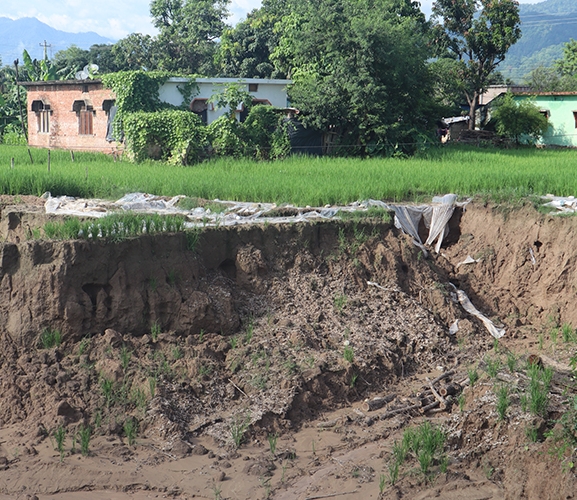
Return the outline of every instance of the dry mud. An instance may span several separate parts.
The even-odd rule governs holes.
[[[575,232],[577,219],[541,215],[531,206],[497,206],[474,202],[454,215],[442,252],[427,259],[411,240],[387,223],[369,220],[203,230],[195,244],[183,234],[146,236],[117,243],[30,240],[28,234],[46,219],[39,200],[1,198],[0,257],[0,498],[78,499],[82,500],[166,498],[247,499],[426,499],[572,499],[576,488],[570,414],[575,388],[570,365],[577,343],[567,334],[564,340],[561,325],[577,325]],[[392,482],[393,444],[424,422],[430,422],[447,435],[443,455],[434,459],[426,475],[410,453]],[[527,359],[554,370],[546,411],[538,416],[527,409]],[[452,284],[466,292],[475,306],[507,331],[497,344],[479,320],[469,317],[455,301]],[[510,400],[503,419],[497,413],[497,391],[505,385]],[[44,348],[43,335],[57,331],[63,336],[59,346]],[[93,430],[86,454],[81,453],[81,430]],[[387,404],[368,410],[366,400],[387,396]],[[454,395],[435,397],[429,382],[443,375],[432,387]],[[459,330],[452,336],[448,329],[458,318]],[[471,385],[469,374],[476,370],[481,378]],[[65,432],[59,453],[57,430]],[[478,262],[458,265],[469,255]]]

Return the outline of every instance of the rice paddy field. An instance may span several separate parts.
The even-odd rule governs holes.
[[[577,150],[522,149],[514,150],[485,149],[452,146],[435,148],[406,159],[386,158],[342,158],[292,157],[283,161],[260,162],[243,159],[222,159],[184,167],[155,162],[137,164],[100,154],[76,152],[73,159],[69,151],[51,150],[50,155],[50,170],[48,170],[48,151],[17,146],[0,145],[0,194],[23,195],[41,195],[48,190],[53,195],[116,199],[128,192],[145,192],[158,195],[173,196],[178,194],[209,199],[270,202],[317,206],[328,204],[343,204],[370,198],[390,201],[417,200],[451,192],[464,196],[480,195],[500,200],[550,193],[561,196],[577,195]]]

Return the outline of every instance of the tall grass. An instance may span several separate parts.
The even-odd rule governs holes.
[[[376,158],[372,159],[296,157],[274,162],[258,162],[250,160],[225,158],[217,161],[209,161],[190,167],[171,166],[157,162],[134,164],[124,161],[116,161],[104,154],[76,153],[73,163],[69,151],[51,151],[51,171],[47,171],[47,151],[38,149],[30,150],[35,162],[31,165],[26,147],[0,145],[0,194],[41,194],[49,190],[54,195],[111,198],[117,198],[128,192],[137,191],[169,196],[180,194],[205,198],[317,205],[346,203],[361,199],[405,200],[452,192],[462,195],[489,194],[499,199],[519,198],[527,195],[552,193],[562,196],[577,193],[577,152],[570,150],[539,150],[531,149],[507,150],[454,147],[435,148],[410,159]],[[15,169],[9,168],[12,156],[15,160]]]

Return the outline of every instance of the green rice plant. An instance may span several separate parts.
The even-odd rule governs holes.
[[[64,457],[64,444],[66,436],[66,429],[61,425],[53,431],[53,436],[56,442],[56,449],[60,454],[60,462],[62,462]]]
[[[379,479],[379,493],[382,495],[384,491],[386,482],[386,477],[384,474],[380,474]],[[396,478],[395,481],[396,483]]]
[[[39,347],[43,349],[49,349],[60,346],[61,342],[62,342],[62,338],[61,334],[59,330],[54,330],[49,328],[45,328],[42,332],[39,339]]]
[[[338,313],[342,313],[347,301],[347,297],[343,294],[340,294],[335,296],[333,301],[334,307]]]
[[[120,350],[119,356],[120,356],[121,365],[124,373],[126,373],[127,370],[129,366],[131,357],[132,355],[132,351],[127,348],[127,347],[123,345],[123,346]]]
[[[180,359],[185,355],[180,347],[181,346],[174,346],[172,349],[172,357],[175,361]]]
[[[272,455],[275,456],[276,452],[276,448],[278,437],[279,436],[275,433],[267,435],[267,438],[269,445],[270,450]]]
[[[508,368],[511,373],[515,372],[517,368],[518,359],[516,355],[512,352],[508,352],[507,357],[506,363]]]
[[[538,430],[535,426],[529,425],[531,426],[526,427],[525,432],[526,437],[527,437],[530,442],[534,443],[538,441]]]
[[[155,396],[157,384],[157,380],[156,377],[150,377],[148,378],[149,386],[149,391],[150,397],[152,400]]]
[[[575,331],[571,324],[567,323],[564,323],[561,328],[562,337],[564,342],[567,343],[574,342],[575,340]]]
[[[465,407],[466,399],[465,395],[462,393],[460,393],[457,399],[458,404],[459,408],[460,411],[463,412]]]
[[[496,408],[498,416],[499,416],[499,420],[504,420],[508,409],[510,404],[509,391],[507,385],[500,385],[495,391],[497,398]]]
[[[541,368],[537,363],[529,366],[528,370],[529,382],[526,395],[528,408],[533,415],[545,417],[547,413],[549,401],[549,392],[553,371],[549,368]]]
[[[343,354],[345,361],[352,364],[354,359],[354,349],[350,346],[346,345],[344,349]]]
[[[557,327],[553,327],[550,331],[550,338],[553,345],[556,345],[558,338],[559,330]]]
[[[486,370],[488,374],[491,378],[495,378],[500,370],[501,368],[501,362],[499,358],[492,359],[491,357],[487,356],[485,357],[486,369]]]
[[[244,339],[243,340],[245,345],[248,345],[251,341],[254,334],[254,319],[251,317],[249,317],[245,331]]]
[[[131,417],[125,420],[123,426],[123,430],[128,442],[128,445],[131,446],[135,444],[137,433],[138,435],[138,421]]]
[[[442,453],[446,437],[444,433],[438,427],[434,427],[429,421],[424,421],[419,427],[407,429],[404,433],[402,443],[402,450],[411,451],[419,463],[420,469],[424,476],[428,476],[430,468],[434,460],[439,458]]]
[[[101,377],[100,382],[100,387],[105,400],[106,406],[109,407],[111,406],[114,399],[114,381],[110,379],[104,378],[106,377]]]
[[[91,340],[90,337],[84,337],[80,342],[78,348],[78,352],[79,356],[82,356],[86,352],[90,345]]]
[[[145,414],[147,403],[147,398],[144,390],[140,388],[133,388],[130,394],[130,401]]]
[[[236,336],[234,336],[230,338],[229,343],[230,343],[231,349],[236,349],[236,348],[238,344],[238,337]]]
[[[81,453],[84,457],[89,455],[89,450],[90,442],[92,434],[92,428],[89,426],[84,426],[84,425],[79,428],[78,433],[81,449]]]
[[[229,424],[229,429],[232,442],[236,449],[238,449],[242,443],[244,439],[245,434],[250,424],[250,415],[236,415]]]
[[[151,329],[151,336],[154,342],[155,341],[156,341],[161,332],[161,327],[158,321],[156,321],[152,324]]]
[[[473,387],[479,379],[479,375],[477,370],[476,367],[472,367],[474,368],[468,368],[467,370],[469,382],[471,387]]]
[[[356,384],[356,382],[358,378],[358,374],[354,373],[351,376],[350,380],[349,385],[350,388],[354,388]]]

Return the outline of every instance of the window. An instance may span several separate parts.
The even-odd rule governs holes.
[[[191,111],[197,114],[201,119],[204,124],[208,124],[208,115],[207,113],[209,104],[208,103],[208,99],[202,98],[194,98],[190,106]]]
[[[549,110],[543,109],[542,110],[541,108],[540,113],[543,115],[548,119],[550,117],[550,113]]]
[[[36,114],[37,120],[37,133],[50,133],[50,113],[51,115],[50,105],[41,100],[37,100],[32,102],[31,109]]]
[[[254,83],[249,83],[248,88],[250,93],[251,92],[257,92],[258,90],[258,84]]]
[[[575,128],[577,129],[577,111],[573,111],[573,115],[575,124]]]
[[[77,112],[78,122],[78,135],[93,135],[93,114],[94,114],[92,106],[88,102],[84,100],[78,100],[73,102],[73,111]]]

